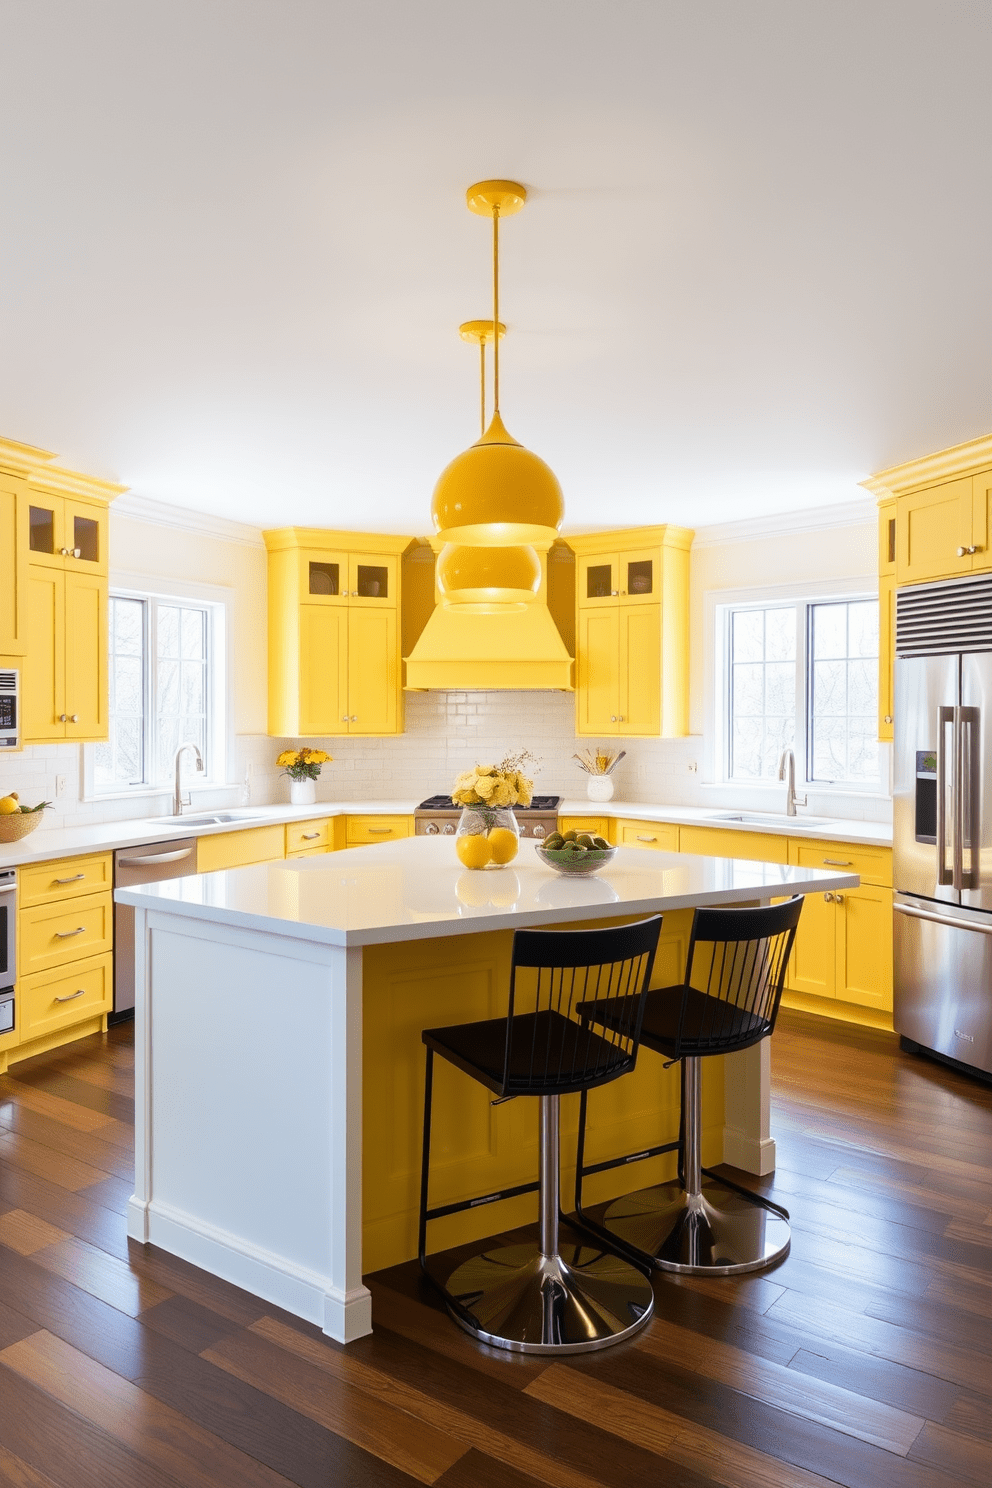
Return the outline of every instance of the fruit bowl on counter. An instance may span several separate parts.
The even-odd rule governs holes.
[[[545,863],[556,871],[567,876],[589,876],[610,863],[618,850],[597,834],[577,832],[573,830],[564,834],[554,833],[536,847],[537,856]]]
[[[40,825],[44,809],[51,803],[43,802],[31,808],[21,806],[16,793],[0,797],[0,843],[10,843],[20,840]]]

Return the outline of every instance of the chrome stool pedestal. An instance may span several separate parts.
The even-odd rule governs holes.
[[[735,1275],[763,1269],[786,1255],[792,1239],[787,1215],[707,1173],[701,1168],[699,1140],[701,1129],[701,1074],[699,1058],[684,1059],[685,1099],[685,1184],[675,1181],[632,1193],[604,1207],[602,1223],[616,1240],[649,1258],[654,1266],[665,1271],[702,1275]]]
[[[651,1319],[654,1303],[652,1287],[643,1273],[617,1254],[588,1244],[561,1244],[559,1238],[559,1096],[540,1097],[540,1228],[538,1244],[510,1246],[483,1252],[462,1263],[448,1278],[444,1289],[460,1306],[448,1305],[453,1317],[465,1330],[487,1344],[526,1353],[572,1353],[604,1347],[633,1335]]]

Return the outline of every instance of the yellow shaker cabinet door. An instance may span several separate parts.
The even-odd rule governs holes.
[[[960,555],[957,549],[971,545],[973,517],[973,480],[967,477],[898,498],[897,543],[897,581],[900,586],[972,572],[972,556],[966,552]]]
[[[661,628],[660,605],[635,606],[619,611],[619,733],[626,736],[657,736],[661,730]]]
[[[75,960],[111,951],[113,946],[113,906],[111,893],[107,891],[73,900],[66,904],[55,902],[21,910],[19,917],[20,954],[18,972],[23,976],[53,969]]]
[[[67,572],[63,578],[65,590],[65,684],[66,738],[81,741],[99,741],[108,737],[107,618],[107,580],[97,573]]]
[[[975,548],[972,563],[972,572],[988,572],[992,567],[992,471],[985,471],[972,478],[972,522],[971,543]]]
[[[107,537],[108,525],[108,511],[106,506],[66,497],[63,507],[63,529],[66,549],[65,562],[66,569],[106,574],[108,570]]]
[[[887,574],[879,577],[879,649],[878,672],[878,740],[892,741],[893,737],[894,709],[895,605],[895,575]]]
[[[835,972],[837,908],[832,895],[828,900],[823,893],[812,893],[805,896],[799,924],[786,979],[788,987],[793,990],[822,997],[836,997],[836,981]]]
[[[349,554],[349,586],[348,603],[351,608],[396,608],[398,559],[393,555],[366,554]]]
[[[308,603],[300,606],[300,690],[299,711],[300,733],[305,736],[322,736],[348,732],[346,687],[348,646],[348,612],[342,608]]]
[[[0,474],[0,656],[23,655],[27,646],[27,505],[27,499],[13,479]]]
[[[286,824],[286,855],[305,850],[310,851],[326,848],[330,839],[330,822],[327,818]]]
[[[18,1006],[22,1043],[45,1036],[83,1020],[111,1012],[113,1000],[113,958],[109,953],[82,961],[66,970],[22,978],[18,988]]]
[[[862,884],[858,889],[840,891],[835,900],[837,934],[836,955],[836,997],[841,1000],[884,1010],[892,1009],[892,892],[886,888]]]
[[[110,852],[55,860],[47,862],[22,866],[18,872],[18,893],[21,910],[33,905],[60,901],[111,889],[113,884],[113,859]]]
[[[346,840],[349,847],[405,838],[414,835],[414,822],[411,816],[398,816],[375,815],[347,817]]]
[[[579,735],[617,735],[619,731],[619,657],[618,652],[619,614],[617,609],[580,608],[578,614],[577,653],[577,711],[576,730]]]
[[[348,618],[348,732],[359,735],[384,735],[397,733],[397,611],[393,608],[369,608],[351,609]]]
[[[24,727],[24,741],[30,744],[65,738],[65,702],[64,689],[65,667],[64,576],[61,572],[30,564],[28,573],[27,596],[27,628],[29,664],[23,669],[21,678]]]
[[[635,604],[660,604],[660,590],[658,564],[658,549],[623,551],[619,556],[619,573],[620,603],[624,605]]]

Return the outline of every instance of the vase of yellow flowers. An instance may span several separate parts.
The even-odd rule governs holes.
[[[283,751],[277,758],[276,763],[291,780],[290,799],[292,805],[315,805],[316,797],[315,782],[319,776],[322,764],[332,761],[331,756],[323,750],[308,748]]]
[[[532,797],[533,781],[523,773],[523,766],[535,758],[525,750],[506,757],[497,765],[479,765],[459,775],[452,791],[452,800],[463,807],[456,834],[456,852],[464,866],[471,869],[499,868],[508,865],[517,855],[520,829],[512,807],[529,805]]]

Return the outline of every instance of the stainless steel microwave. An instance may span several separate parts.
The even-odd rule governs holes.
[[[0,669],[0,750],[7,748],[17,748],[19,743],[20,722],[19,674],[18,670]]]

